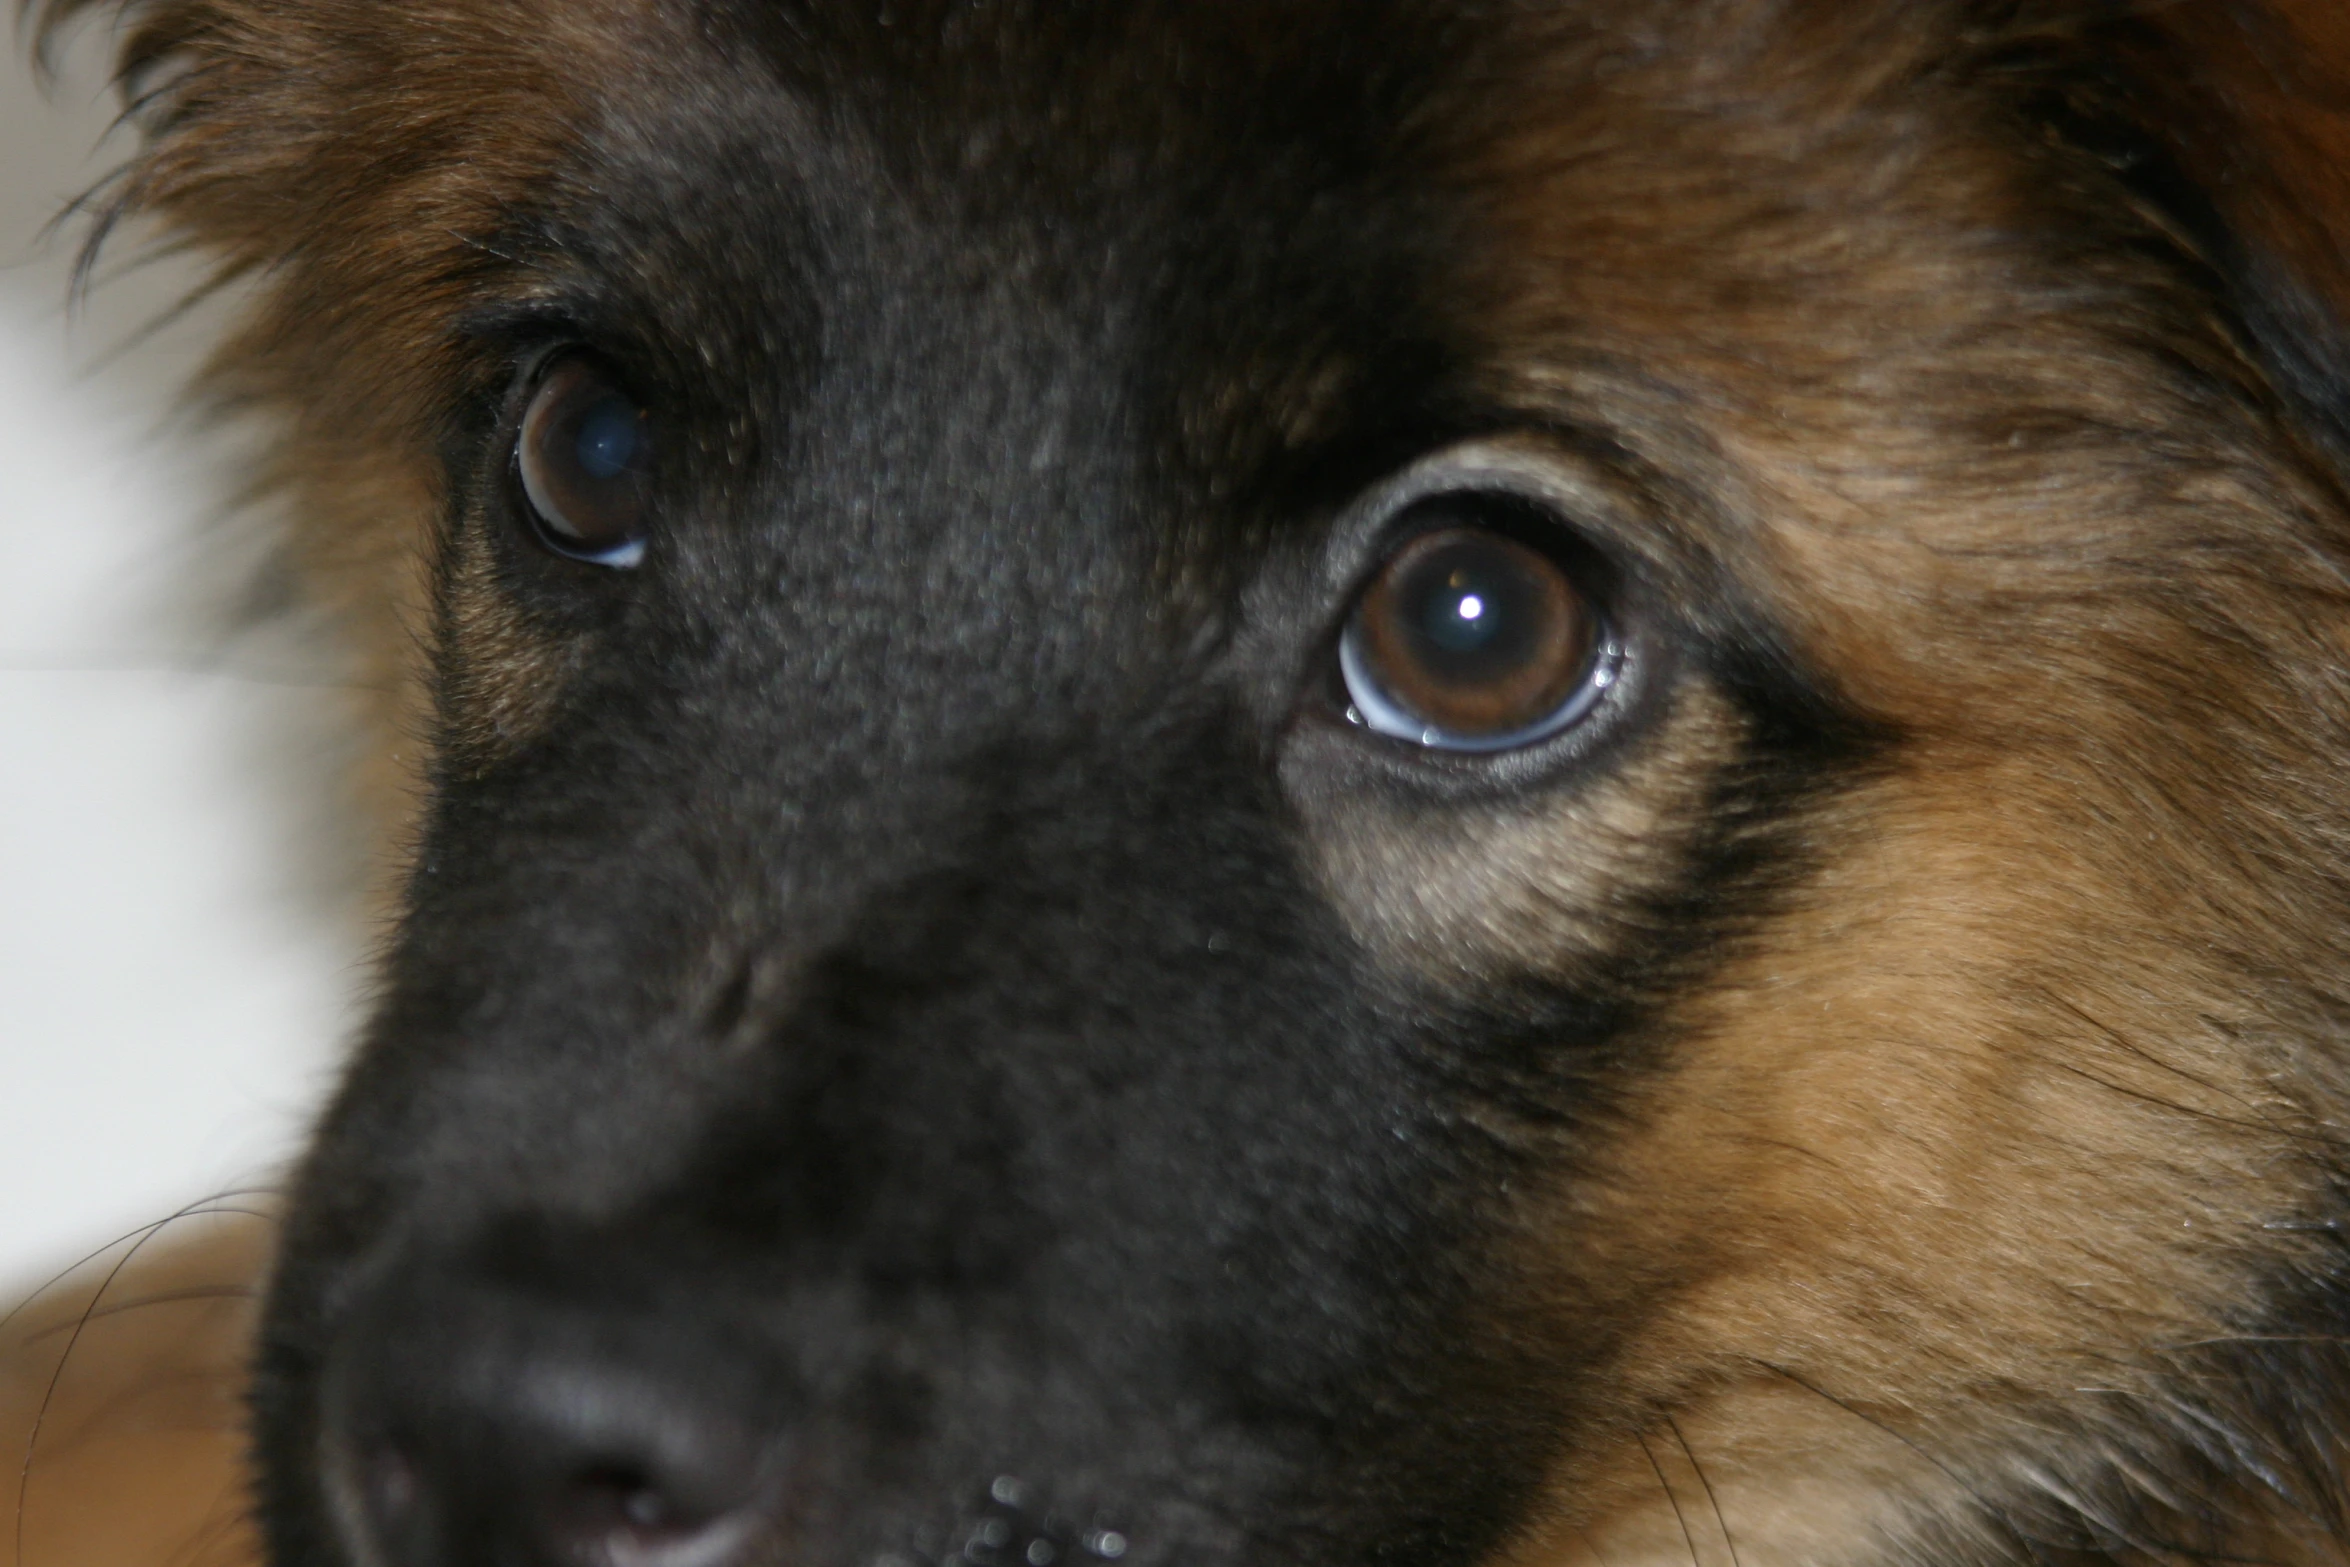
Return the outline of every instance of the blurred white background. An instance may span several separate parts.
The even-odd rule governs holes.
[[[45,93],[17,47],[0,60],[0,1298],[122,1233],[212,1192],[268,1180],[297,1140],[349,1031],[362,949],[348,891],[352,856],[337,808],[336,766],[349,737],[331,662],[287,627],[234,626],[228,610],[252,575],[258,528],[226,516],[238,469],[227,441],[194,428],[175,400],[222,312],[216,307],[158,327],[195,278],[186,264],[133,265],[138,235],[106,254],[85,307],[67,310],[78,227],[43,237],[64,204],[120,158],[126,139],[106,140],[105,36],[85,28]]]

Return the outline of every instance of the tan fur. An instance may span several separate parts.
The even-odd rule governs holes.
[[[1564,423],[1588,412],[1630,435],[1641,471],[1588,477],[1662,576],[1700,594],[1711,562],[1765,599],[1846,701],[1901,736],[1893,764],[1803,820],[1810,871],[1652,1031],[1671,1063],[1622,1106],[1603,1150],[1517,1198],[1512,1320],[1535,1334],[1610,1325],[1549,1495],[1505,1567],[1857,1561],[1939,1548],[1925,1525],[1979,1492],[2064,1494],[2076,1457],[2151,1408],[2244,1318],[2249,1291],[2312,1260],[2349,1102],[2334,1057],[2350,943],[2330,871],[2350,844],[2340,758],[2350,755],[2350,502],[2240,346],[2166,273],[2111,243],[2059,259],[2015,237],[2054,226],[2117,234],[2156,219],[2055,180],[1998,129],[1981,86],[1937,66],[1962,48],[1957,6],[1711,0],[1670,10],[1624,5],[1596,35],[1540,41],[1460,179],[1484,195],[1490,255],[1461,311],[1506,352],[1489,370],[1504,400]],[[222,384],[286,423],[299,552],[381,673],[396,728],[418,724],[416,624],[439,504],[422,459],[448,362],[442,320],[505,193],[545,177],[639,23],[619,7],[542,0],[511,16],[464,4],[188,0],[154,8],[139,51],[195,59],[129,192],[267,284],[259,323],[228,352]],[[1619,771],[1543,816],[1503,807],[1439,829],[1361,811],[1310,822],[1333,895],[1368,943],[1438,982],[1567,969],[1624,935],[1643,886],[1669,879],[1736,747],[1723,694],[1695,684]],[[2308,85],[2350,52],[2350,23],[2310,5],[2254,38],[2183,5],[2167,15],[2208,65],[2178,139],[2195,173],[2236,170],[2234,220],[2339,308],[2350,294],[2350,112]],[[458,695],[454,747],[495,753],[559,700],[567,654],[533,637],[459,557],[453,621],[486,678]],[[2235,1541],[2293,1561],[2339,1557],[2247,1483]],[[123,1552],[63,1532],[78,1481],[43,1456],[27,1527],[61,1530],[42,1567]],[[87,1375],[132,1378],[185,1347],[130,1338]],[[218,1439],[199,1435],[167,1462],[218,1477]],[[164,1461],[124,1436],[115,1475]],[[1673,508],[1698,492],[1733,497],[1704,519]],[[194,1357],[217,1378],[220,1339],[208,1329]],[[2185,387],[2180,361],[2232,395]]]
[[[1534,1284],[1582,1321],[1635,1320],[1595,1380],[1605,1389],[1559,1481],[1555,1520],[1523,1560],[1686,1560],[1692,1544],[1661,1499],[1655,1452],[1689,1438],[1748,1562],[1822,1559],[1817,1507],[1772,1505],[1836,1474],[1917,1497],[2004,1485],[2015,1467],[2093,1440],[2105,1409],[2156,1402],[2174,1352],[2226,1335],[2254,1279],[2285,1271],[2333,1200],[2325,1185],[2340,1086],[2308,1045],[2331,1032],[2330,995],[2244,994],[2245,969],[2325,977],[2342,966],[2338,905],[2311,850],[2341,843],[2335,764],[2350,739],[2350,709],[2323,669],[2344,652],[2343,497],[2261,406],[2183,406],[2155,350],[2198,356],[2249,387],[2217,332],[2158,328],[2159,286],[2112,260],[2108,277],[2047,277],[2000,240],[2010,213],[2042,200],[1900,54],[1931,31],[1872,32],[1855,9],[1726,6],[1706,8],[1715,27],[1766,17],[1731,77],[1691,75],[1680,57],[1602,99],[1558,82],[1558,97],[1609,119],[1609,135],[1529,113],[1541,136],[1504,175],[1500,341],[1538,345],[1518,394],[1546,411],[1592,409],[1650,436],[1660,460],[1746,476],[1749,514],[1725,548],[1860,706],[1902,729],[1901,767],[1816,826],[1827,864],[1790,912],[1666,1026],[1679,1065],[1656,1082],[1605,1164],[1529,1201],[1530,1273],[1571,1255],[1574,1277]],[[1566,876],[1499,854],[1475,884],[1577,888],[1607,858],[1603,831]],[[1978,406],[2009,423],[1987,454]],[[1549,145],[1610,152],[1547,164]]]
[[[1686,1560],[1687,1541],[1660,1526],[1652,1451],[1669,1415],[1708,1465],[1785,1495],[1806,1475],[1867,1473],[1929,1429],[1899,1489],[1995,1488],[2019,1445],[2060,1457],[2113,1404],[2152,1399],[2172,1350],[2223,1334],[2249,1283],[2304,1240],[2291,1226],[2331,1210],[2321,1164],[2340,1087],[2301,1042],[2329,1028],[2302,997],[2244,995],[2244,960],[2324,976],[2341,964],[2334,900],[2300,845],[2340,841],[2333,771],[2350,715],[2330,681],[2277,682],[2343,648],[2342,496],[2302,461],[2297,437],[2252,409],[2180,407],[2149,348],[2224,357],[2217,335],[2151,344],[2132,277],[2039,279],[1996,245],[2006,211],[2032,199],[1996,157],[1926,132],[1932,89],[1903,79],[1889,38],[1854,28],[1819,74],[1844,101],[1820,117],[1802,58],[1758,74],[1794,99],[1723,108],[1703,80],[1653,92],[1725,144],[1678,149],[1708,187],[1661,203],[1547,186],[1512,253],[1603,254],[1613,265],[1560,267],[1506,338],[1546,343],[1571,330],[1600,358],[1696,393],[1700,430],[1752,478],[1756,533],[1733,546],[1851,697],[1905,731],[1900,772],[1844,804],[1828,868],[1753,954],[1683,1008],[1680,1057],[1610,1166],[1560,1194],[1582,1279],[1612,1278],[1645,1309],[1606,1376],[1621,1435],[1586,1447],[1560,1479],[1562,1521],[1593,1536],[1640,1535],[1628,1556]],[[1813,1559],[1810,1510],[1781,1511],[1785,1540],[1731,1504],[1724,1514],[1755,1560]],[[1833,1456],[1786,1441],[1787,1383],[1805,1388]],[[1996,407],[2013,432],[1987,457],[1974,407]],[[1857,300],[1867,338],[1845,338],[1825,300]],[[1611,395],[1533,368],[1536,395]],[[2198,930],[2208,967],[2186,960],[2167,934]],[[1627,184],[1661,162],[1640,133]]]

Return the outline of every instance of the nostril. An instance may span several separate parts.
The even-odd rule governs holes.
[[[689,1527],[689,1515],[648,1476],[639,1470],[615,1464],[591,1466],[574,1475],[566,1484],[561,1507],[572,1523],[587,1528],[626,1527],[649,1532]]]
[[[585,1465],[562,1483],[551,1509],[556,1525],[566,1533],[601,1536],[622,1530],[649,1538],[694,1532],[712,1520],[708,1510],[687,1505],[641,1467],[617,1462]]]
[[[551,1507],[554,1524],[565,1533],[600,1536],[619,1530],[652,1535],[691,1527],[691,1517],[642,1470],[619,1464],[597,1464],[581,1469],[564,1482]]]
[[[776,1451],[751,1428],[664,1380],[562,1357],[504,1362],[500,1373],[433,1388],[356,1386],[368,1399],[345,1398],[329,1421],[329,1462],[356,1557],[393,1567],[728,1567],[743,1556],[761,1530]]]
[[[749,1535],[754,1521],[738,1504],[693,1498],[638,1463],[615,1461],[581,1464],[553,1490],[543,1522],[545,1541],[555,1559],[588,1567],[704,1567],[727,1560]]]
[[[334,1522],[352,1559],[387,1567],[734,1567],[776,1524],[773,1507],[794,1450],[774,1412],[786,1397],[751,1355],[714,1354],[709,1340],[680,1336],[662,1314],[597,1300],[586,1288],[524,1287],[485,1267],[442,1265],[403,1269],[353,1308],[321,1377],[321,1469]]]
[[[411,1450],[386,1438],[356,1445],[343,1472],[368,1533],[378,1543],[384,1560],[405,1564],[431,1552],[427,1537],[432,1532],[426,1480]]]
[[[418,1499],[419,1479],[414,1462],[399,1448],[385,1442],[372,1447],[363,1459],[363,1485],[367,1504],[373,1515],[384,1523],[396,1527],[412,1513]]]

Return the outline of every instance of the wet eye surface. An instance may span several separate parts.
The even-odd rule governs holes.
[[[591,564],[624,569],[637,565],[643,557],[649,505],[651,439],[648,415],[595,360],[576,354],[559,359],[544,374],[528,405],[517,441],[516,469],[537,540],[555,553]]]
[[[1384,563],[1361,593],[1342,633],[1338,657],[1352,718],[1378,733],[1444,752],[1491,753],[1528,746],[1571,727],[1594,708],[1615,675],[1602,614],[1560,560],[1508,534],[1483,526],[1443,525],[1453,515],[1475,516],[1473,505],[1437,503],[1430,529],[1410,539]]]

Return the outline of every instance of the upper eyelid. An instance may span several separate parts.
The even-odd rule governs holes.
[[[474,304],[459,310],[449,325],[453,336],[474,345],[538,345],[567,339],[591,343],[611,334],[602,329],[626,322],[588,285],[579,279],[542,278],[533,292]]]
[[[1449,495],[1476,494],[1512,498],[1555,519],[1560,546],[1591,552],[1613,569],[1646,553],[1632,543],[1636,510],[1629,498],[1575,461],[1528,442],[1480,440],[1436,451],[1372,487],[1339,513],[1328,531],[1319,577],[1323,597],[1341,605],[1414,530],[1400,525],[1417,505]]]

